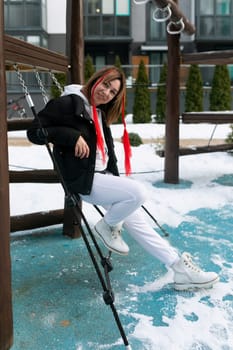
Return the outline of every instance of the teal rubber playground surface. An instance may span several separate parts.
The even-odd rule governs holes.
[[[189,251],[199,265],[207,270],[217,271],[220,275],[220,281],[213,289],[197,291],[178,292],[173,289],[171,271],[167,271],[161,263],[150,256],[125,233],[124,238],[130,246],[130,254],[126,257],[112,255],[113,270],[109,273],[115,297],[115,305],[128,340],[133,350],[233,350],[233,203],[217,209],[202,208],[188,213],[177,227],[163,226],[169,233],[168,240],[181,251]],[[46,229],[35,230],[32,234],[28,232],[13,235],[11,242],[14,334],[13,350],[120,350],[125,348],[110,307],[103,301],[102,288],[84,243],[82,239],[72,240],[62,235],[60,226]],[[226,175],[214,181],[223,186],[233,186],[233,175]],[[184,187],[192,184],[186,183]]]

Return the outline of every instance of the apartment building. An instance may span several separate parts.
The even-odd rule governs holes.
[[[154,0],[105,0],[83,0],[85,55],[89,54],[93,59],[94,65],[99,68],[105,65],[114,64],[116,56],[118,55],[125,70],[127,77],[132,77],[134,68],[142,58],[148,66],[149,77],[152,87],[157,85],[160,74],[160,69],[167,58],[167,37],[166,22],[159,22],[153,19],[157,7]],[[5,29],[8,34],[21,38],[31,43],[62,53],[66,53],[66,0],[4,0]],[[195,25],[196,29],[195,35],[189,35],[181,33],[180,42],[182,52],[206,51],[211,50],[233,49],[233,0],[178,0],[179,6],[189,21]],[[210,86],[213,74],[213,67],[205,66],[202,70],[205,85]],[[233,82],[233,68],[229,66],[231,77]],[[13,88],[14,84],[12,76],[9,86]]]

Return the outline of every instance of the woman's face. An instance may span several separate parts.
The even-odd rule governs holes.
[[[116,96],[120,89],[121,83],[119,79],[115,79],[107,82],[100,82],[95,88],[93,96],[93,101],[95,105],[96,106],[104,104],[106,104],[109,102]]]

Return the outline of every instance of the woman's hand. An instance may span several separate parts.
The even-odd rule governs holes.
[[[75,147],[75,156],[81,158],[81,159],[87,157],[85,158],[89,157],[90,150],[89,147],[86,142],[82,136],[80,136],[77,141]]]

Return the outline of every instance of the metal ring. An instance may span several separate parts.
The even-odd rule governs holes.
[[[155,20],[157,22],[164,22],[166,21],[171,17],[172,13],[170,6],[170,4],[169,4],[165,7],[161,8],[157,7],[154,11],[152,16],[153,20]],[[163,15],[167,13],[168,14],[164,17],[156,17],[156,13],[160,14],[163,13]]]
[[[180,20],[176,22],[172,21],[169,22],[167,26],[167,32],[172,35],[179,34],[183,31],[185,27],[184,22],[182,17]],[[171,29],[169,28],[173,25],[176,25],[174,26],[180,25],[180,29],[176,31],[169,30]]]
[[[140,5],[145,4],[151,0],[143,0],[139,1],[133,0],[136,5]]]

